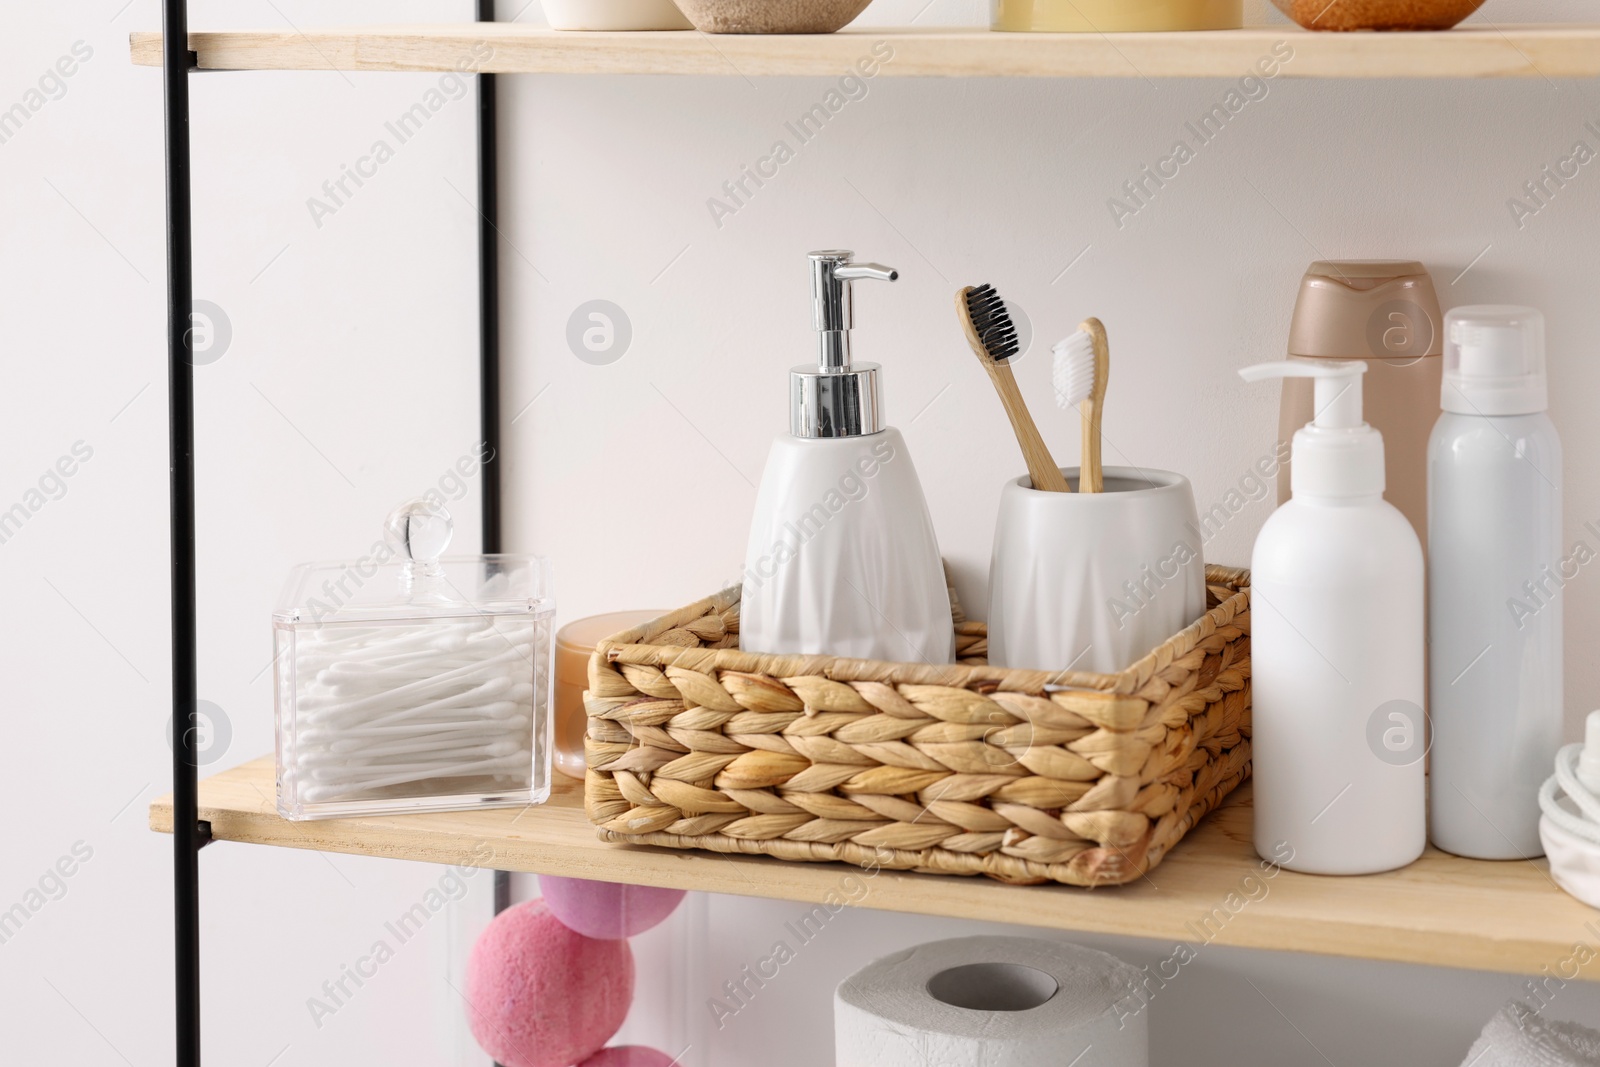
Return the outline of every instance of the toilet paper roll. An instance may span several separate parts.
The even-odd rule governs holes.
[[[835,994],[836,1067],[1101,1067],[1148,1067],[1148,1033],[1138,969],[1105,953],[1072,944],[1027,938],[980,936],[929,943],[877,960],[842,983]]]

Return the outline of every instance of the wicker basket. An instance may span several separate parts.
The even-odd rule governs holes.
[[[738,589],[731,590],[599,643],[589,669],[586,804],[603,840],[952,874],[981,874],[1015,884],[1115,885],[1138,879],[1248,775],[1250,767],[1249,594],[1246,571],[1209,567],[1207,615],[1119,674],[1011,670],[986,666],[987,628],[956,615],[958,665],[924,666],[825,657],[753,654],[738,651]]]

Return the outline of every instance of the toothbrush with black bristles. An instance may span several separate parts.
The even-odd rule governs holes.
[[[958,316],[962,323],[969,343],[995,386],[1022,451],[1034,489],[1049,492],[1072,492],[1071,488],[1052,458],[1029,412],[1009,364],[1018,351],[1017,331],[1004,302],[992,286],[965,287],[957,293]]]

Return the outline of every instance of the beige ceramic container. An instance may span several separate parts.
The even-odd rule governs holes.
[[[869,4],[871,0],[679,0],[679,8],[701,32],[725,34],[814,34],[835,32],[856,18]]]

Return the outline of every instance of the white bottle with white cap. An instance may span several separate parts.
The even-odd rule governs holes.
[[[1252,562],[1252,662],[1255,847],[1260,855],[1292,870],[1333,875],[1369,874],[1398,868],[1418,859],[1425,847],[1425,605],[1423,553],[1416,532],[1401,512],[1386,501],[1383,437],[1363,420],[1361,378],[1364,361],[1301,361],[1261,364],[1239,372],[1248,381],[1288,377],[1314,378],[1315,420],[1294,434],[1290,499],[1268,518],[1255,544]]]
[[[1434,845],[1452,853],[1481,859],[1516,859],[1541,855],[1538,791],[1561,744],[1563,729],[1562,589],[1589,555],[1562,553],[1562,458],[1559,437],[1549,417],[1542,314],[1530,307],[1480,306],[1453,309],[1446,317],[1442,408],[1429,448],[1432,754],[1430,831]]]

